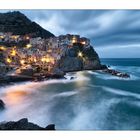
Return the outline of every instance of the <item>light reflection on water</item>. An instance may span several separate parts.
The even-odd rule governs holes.
[[[85,85],[85,81],[90,79],[84,77],[83,72],[79,72],[74,74],[76,78],[77,79],[69,80],[53,80],[41,82],[29,82],[21,84],[9,86],[2,90],[3,93],[0,93],[0,97],[6,104],[6,109],[2,114],[0,118],[0,121],[11,120],[17,120],[26,117],[30,120],[43,126],[45,126],[49,123],[54,123],[52,118],[51,114],[53,114],[54,106],[59,103],[60,98],[64,98],[76,95],[79,92],[76,89]],[[67,88],[68,84],[72,84],[75,83],[73,87]]]
[[[23,98],[27,93],[27,92],[19,90],[15,91],[8,91],[4,94],[6,94],[4,98],[4,99],[8,106],[9,105],[10,106],[11,105],[15,105],[19,104],[19,101],[21,103],[23,99]]]

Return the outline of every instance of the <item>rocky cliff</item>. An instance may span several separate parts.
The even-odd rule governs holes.
[[[33,22],[29,19],[23,14],[18,11],[13,11],[15,12],[1,13],[0,14],[0,32],[11,32],[16,35],[35,34],[34,35],[34,37],[38,37],[38,36],[43,38],[47,38],[55,36],[50,32],[44,29],[39,25],[37,23]]]
[[[98,55],[92,46],[90,46],[86,48],[80,45],[81,44],[77,44],[72,47],[73,48],[68,49],[65,55],[65,56],[62,57],[58,64],[58,66],[62,71],[67,72],[71,71],[88,70],[95,70],[102,69],[103,67],[100,62],[99,56]],[[81,54],[82,52],[82,57],[79,57],[78,55],[80,49]]]

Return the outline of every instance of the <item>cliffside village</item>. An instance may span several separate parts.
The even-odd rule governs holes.
[[[65,35],[61,35],[57,37],[52,37],[48,39],[44,39],[40,37],[32,37],[32,35],[23,35],[25,36],[19,35],[12,35],[12,33],[0,33],[0,49],[1,57],[4,58],[0,60],[4,60],[0,62],[0,68],[1,74],[6,73],[11,69],[11,70],[15,70],[13,74],[18,74],[22,73],[24,75],[32,76],[34,73],[34,75],[43,74],[50,74],[54,73],[54,70],[56,73],[56,67],[59,61],[62,57],[66,55],[68,49],[73,47],[73,44],[77,43],[86,48],[90,47],[90,40],[84,37],[80,37],[79,35],[71,35],[69,34]],[[83,56],[82,52],[79,50],[76,56],[82,58]],[[22,46],[18,46],[22,43],[21,42],[25,45]],[[14,44],[13,46],[9,46],[7,45],[12,45],[10,44]]]

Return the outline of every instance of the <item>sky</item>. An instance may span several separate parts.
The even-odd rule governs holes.
[[[93,46],[101,58],[140,58],[140,10],[18,10],[20,11],[26,15],[27,17],[41,25],[42,27],[51,32],[57,36],[63,34],[78,34],[85,37],[89,38],[91,41],[92,46]],[[10,10],[0,10],[0,12],[5,12]]]

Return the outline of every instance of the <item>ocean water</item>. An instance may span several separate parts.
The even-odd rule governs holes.
[[[29,119],[29,121],[36,123],[41,126],[44,127],[51,123],[55,124],[57,130],[140,130],[140,59],[102,59],[101,62],[108,65],[112,68],[130,74],[131,78],[126,79],[120,78],[115,77],[110,75],[95,71],[85,71],[74,73],[70,73],[66,75],[67,79],[65,80],[52,80],[41,82],[29,82],[17,84],[0,88],[0,97],[6,104],[6,109],[0,112],[0,121],[18,120],[25,117]],[[76,77],[72,80],[69,80],[71,76]]]

